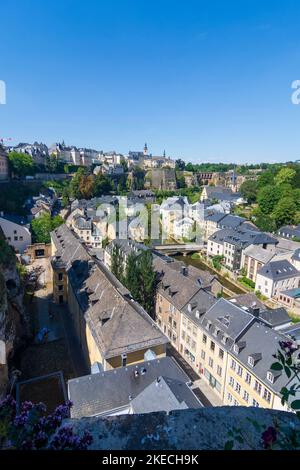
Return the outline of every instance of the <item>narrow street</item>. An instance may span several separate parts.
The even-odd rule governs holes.
[[[29,267],[29,271],[43,268],[43,272],[39,276],[38,287],[33,296],[29,309],[34,335],[32,342],[21,353],[19,363],[21,374],[19,378],[20,386],[20,399],[25,399],[29,396],[33,396],[35,401],[43,401],[52,409],[66,399],[65,392],[67,381],[72,378],[89,373],[84,361],[82,353],[75,336],[66,307],[54,304],[52,298],[52,285],[50,259],[42,258],[37,260]],[[56,373],[60,380],[52,375]],[[34,380],[40,377],[42,380]],[[43,335],[43,331],[48,333]]]

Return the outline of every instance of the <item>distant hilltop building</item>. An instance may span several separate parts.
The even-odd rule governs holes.
[[[33,159],[33,160],[36,164],[41,165],[45,164],[46,159],[49,154],[47,145],[46,145],[42,143],[34,142],[33,144],[27,143],[20,143],[17,145],[8,149],[11,151],[15,151],[19,153],[22,153],[30,155]]]
[[[95,150],[91,149],[82,148],[78,148],[74,146],[66,146],[64,142],[60,143],[56,143],[50,146],[49,151],[49,155],[55,155],[61,161],[67,164],[78,166],[91,166],[94,162],[98,160],[99,152]]]
[[[147,143],[145,143],[143,151],[129,151],[128,157],[127,159],[129,167],[138,166],[145,170],[156,168],[168,168],[175,169],[176,163],[175,165],[175,160],[171,159],[170,157],[166,157],[165,149],[162,156],[155,156],[148,152],[148,147]]]

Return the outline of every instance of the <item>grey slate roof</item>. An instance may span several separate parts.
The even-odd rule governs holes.
[[[256,273],[272,280],[277,281],[287,279],[293,277],[300,276],[300,272],[287,260],[283,259],[284,260],[272,261],[266,264]]]
[[[246,221],[246,219],[242,217],[236,216],[231,214],[227,214],[226,216],[219,221],[218,226],[221,228],[236,228]]]
[[[127,407],[131,401],[136,412],[161,411],[161,406],[155,395],[156,387],[154,389],[157,378],[163,378],[169,397],[171,391],[173,395],[168,403],[169,409],[173,406],[177,406],[184,403],[190,408],[197,408],[202,406],[191,390],[186,384],[190,382],[189,378],[171,357],[163,357],[165,358],[156,359],[138,364],[76,378],[68,381],[68,388],[69,398],[73,403],[71,410],[71,416],[77,418],[108,413],[114,410]],[[166,398],[166,394],[161,392],[160,396],[165,402]],[[152,399],[153,403],[152,409],[150,411],[151,404],[147,401]],[[135,371],[138,371],[138,377],[135,377]],[[140,394],[142,399],[133,401],[140,396]],[[144,369],[145,373],[141,374]],[[145,395],[141,395],[144,391]]]
[[[97,261],[90,256],[79,240],[66,226],[64,224],[51,233],[51,237],[58,250],[52,261],[55,266],[61,266],[67,270],[69,280],[81,311],[88,325],[95,342],[103,357],[108,358],[118,356],[123,353],[128,353],[138,350],[147,349],[160,344],[165,344],[169,341],[161,332],[155,323],[139,304],[132,299],[130,293],[104,265],[101,261]]]
[[[299,261],[300,261],[300,248],[299,248],[295,250],[292,256],[292,260]]]
[[[153,264],[155,270],[158,274],[160,282],[159,285],[159,292],[171,302],[179,310],[184,307],[187,302],[199,291],[200,285],[196,283],[191,281],[188,277],[183,275],[179,272],[173,269],[169,266],[173,263],[168,264],[158,257],[154,257]]]
[[[209,237],[209,241],[214,241],[222,245],[224,242],[244,248],[252,244],[256,245],[271,244],[277,245],[277,240],[269,235],[265,233],[254,230],[249,230],[239,227],[236,229],[222,229],[216,232]]]
[[[132,240],[126,239],[119,239],[117,238],[112,241],[107,245],[106,250],[108,253],[112,254],[113,249],[117,246],[119,247],[123,254],[127,255],[134,254],[139,254],[143,251],[148,251],[149,249],[148,247],[141,243],[136,242]]]
[[[154,381],[135,398],[130,403],[132,411],[136,414],[147,413],[162,411],[169,413],[170,411],[180,409],[187,409],[188,407],[185,402],[186,388],[186,384],[163,377],[158,377],[158,379]]]
[[[270,251],[262,248],[263,247],[251,245],[244,249],[244,254],[264,264],[268,262],[274,257],[276,253]]]
[[[255,317],[251,314],[227,300],[220,298],[203,316],[201,322],[202,326],[228,349],[234,342],[238,340],[242,333],[255,321]]]
[[[13,214],[3,213],[2,212],[2,216],[0,212],[0,218],[7,220],[16,224],[28,227],[30,225],[28,222],[27,218],[25,217]]]
[[[253,293],[248,293],[244,294],[241,294],[233,297],[229,299],[229,301],[236,305],[241,306],[239,307],[254,308],[265,309],[265,304],[259,300],[255,294]]]
[[[255,316],[269,326],[274,328],[292,322],[285,308],[281,307],[273,309],[269,309],[257,298],[255,294],[251,293],[239,295],[230,299],[235,305],[238,305],[245,309],[254,315],[257,308],[257,312]]]
[[[281,294],[291,297],[295,299],[300,299],[300,287],[292,289],[290,289],[286,290],[281,292]]]
[[[285,308],[281,307],[273,309],[263,309],[265,310],[259,312],[259,319],[260,319],[269,326],[274,328],[280,326],[291,323],[291,319],[288,314]]]
[[[256,375],[265,385],[276,393],[280,392],[281,388],[287,384],[288,380],[284,372],[277,376],[273,384],[267,379],[267,373],[270,369],[271,365],[275,362],[274,356],[280,348],[279,341],[287,341],[286,337],[277,331],[270,328],[257,321],[250,326],[250,328],[241,336],[240,341],[245,343],[245,346],[241,349],[239,353],[235,353],[232,347],[231,353],[236,356],[239,362],[240,362],[250,370],[252,370]],[[254,367],[251,367],[248,362],[248,356],[252,356],[256,359]]]
[[[201,324],[201,319],[202,315],[210,309],[218,300],[211,294],[207,292],[203,289],[200,289],[189,301],[183,308],[182,312],[187,316],[195,323],[199,325]]]
[[[216,213],[209,213],[209,214],[205,216],[205,220],[213,222],[218,223],[226,216],[224,213],[214,212]]]

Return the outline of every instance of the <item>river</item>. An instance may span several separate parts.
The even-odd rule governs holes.
[[[174,255],[173,258],[177,260],[182,261],[187,265],[191,265],[198,268],[202,270],[208,271],[212,274],[216,275],[222,285],[236,294],[243,294],[246,292],[245,291],[238,287],[225,277],[218,273],[217,273],[211,268],[201,261],[201,259],[192,259],[191,257],[192,255],[183,256],[181,255]]]

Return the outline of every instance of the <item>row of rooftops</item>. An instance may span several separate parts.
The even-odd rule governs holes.
[[[272,245],[277,245],[278,241],[266,233],[248,229],[248,228],[243,229],[242,227],[237,227],[239,228],[233,229],[226,228],[217,231],[209,237],[209,241],[212,241],[221,244],[227,243],[233,245],[235,245],[241,248],[245,248],[251,245],[265,245],[263,244]]]
[[[188,386],[189,378],[171,357],[158,358],[138,364],[76,378],[68,381],[68,392],[73,405],[71,412],[72,418],[78,418],[86,416],[105,415],[130,407],[133,413],[144,413],[156,411],[163,411],[168,412],[175,409],[192,408],[198,408],[202,405]]]
[[[52,260],[53,268],[62,268],[67,271],[69,280],[81,311],[90,328],[91,333],[103,356],[109,358],[137,350],[146,349],[161,344],[167,343],[168,339],[164,336],[151,318],[138,303],[133,300],[129,292],[115,277],[111,272],[106,269],[103,263],[92,258],[79,240],[66,226],[64,224],[50,234],[57,251]]]
[[[154,262],[155,269],[162,272],[159,292],[163,295],[190,320],[201,328],[203,332],[207,331],[222,348],[236,355],[237,359],[246,367],[250,367],[258,378],[270,388],[278,393],[286,382],[285,374],[276,377],[272,377],[271,365],[274,361],[273,355],[281,348],[279,342],[291,340],[291,336],[296,337],[300,342],[300,328],[292,327],[290,318],[286,310],[282,307],[274,309],[269,309],[253,294],[243,294],[229,300],[223,298],[217,299],[213,296],[209,289],[197,282],[197,277],[192,278],[176,269],[172,262],[157,258]],[[238,348],[234,345],[238,344]]]

